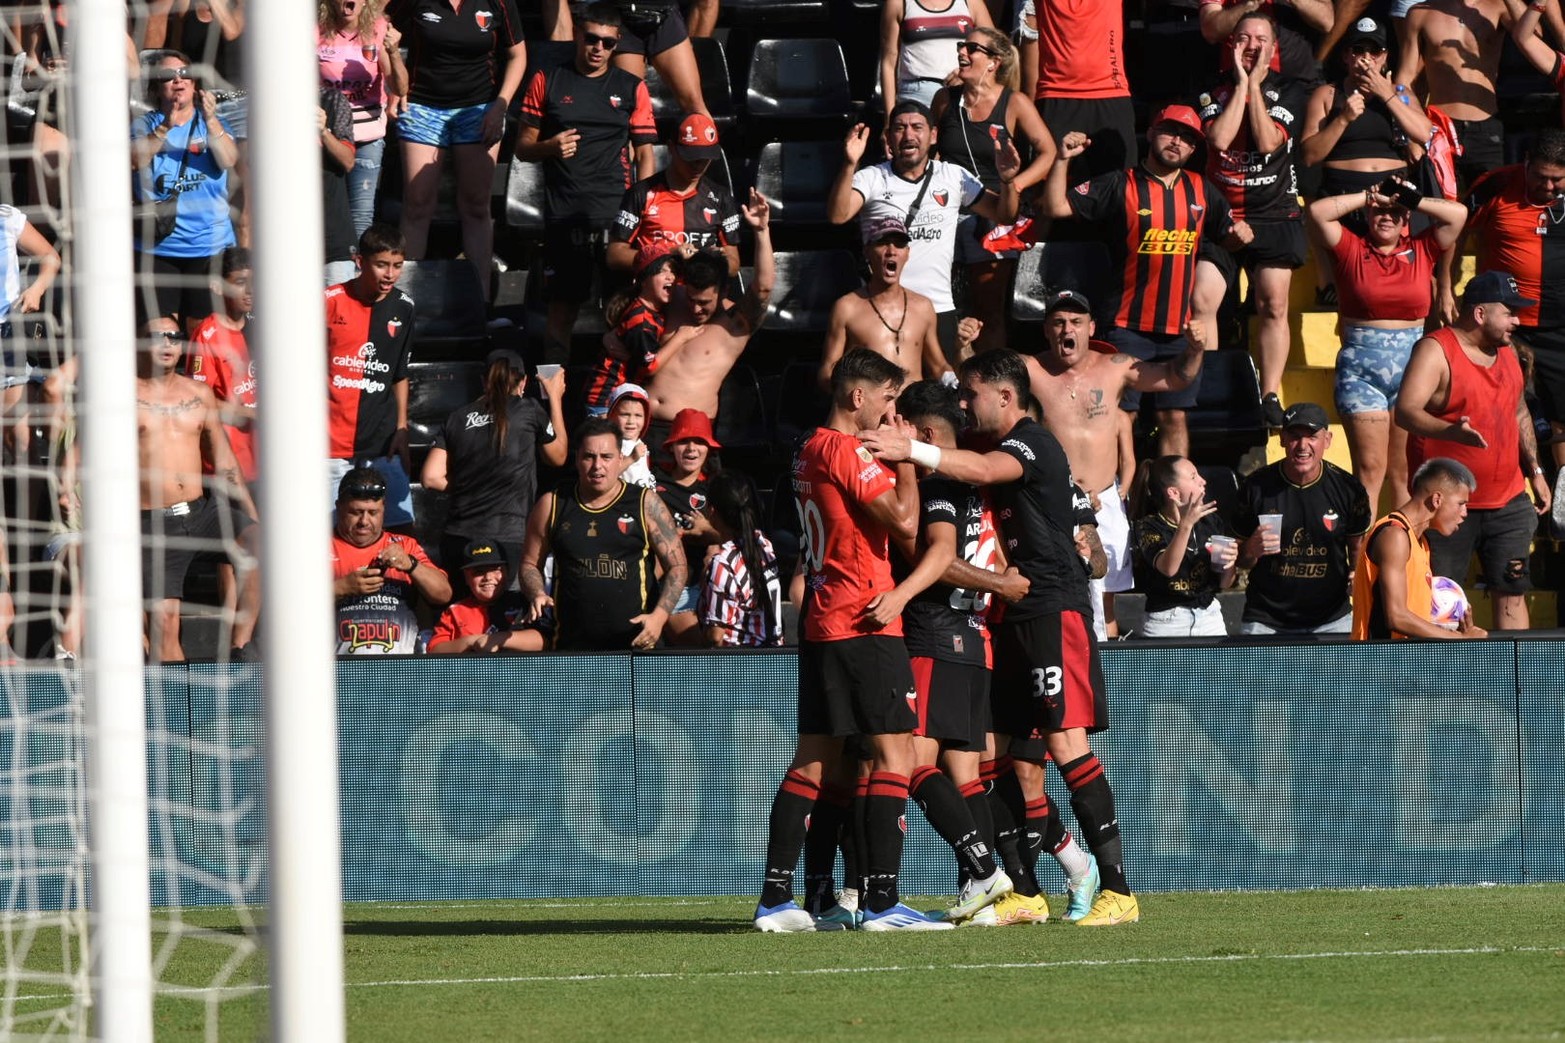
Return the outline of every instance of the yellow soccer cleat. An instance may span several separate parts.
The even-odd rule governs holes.
[[[1139,904],[1135,896],[1103,889],[1098,895],[1087,915],[1076,922],[1078,926],[1109,926],[1140,921]]]
[[[1012,892],[993,904],[995,926],[1009,926],[1009,925],[1046,922],[1049,914],[1046,896],[1041,894],[1034,896],[1023,896]]]

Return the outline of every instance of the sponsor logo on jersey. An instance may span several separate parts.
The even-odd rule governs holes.
[[[1036,455],[1031,447],[1024,442],[1018,439],[1008,439],[1001,443],[1001,448],[1012,448],[1029,461],[1036,461]],[[1009,509],[1004,516],[1009,517]]]
[[[489,426],[493,424],[493,417],[489,413],[475,411],[468,414],[465,421],[465,430],[473,430]]]
[[[439,13],[431,11],[426,11],[421,13],[422,20],[431,23],[437,24],[442,21],[442,17]]]
[[[572,95],[567,94],[562,96],[561,101],[561,105],[569,105],[575,103]]]
[[[367,648],[374,648],[389,652],[393,651],[401,641],[402,633],[401,624],[390,620],[347,619],[339,623],[339,642],[353,652]]]
[[[1149,229],[1144,234],[1137,250],[1138,254],[1151,255],[1190,255],[1195,251],[1199,238],[1199,231],[1188,230]]]
[[[952,502],[942,499],[934,499],[924,502],[924,510],[926,513],[947,512],[953,514],[957,514],[955,506]]]
[[[861,445],[856,448],[855,452],[861,460],[867,463],[873,462],[874,458],[873,453],[866,447]]]
[[[1151,216],[1152,212],[1150,209],[1143,208],[1137,210],[1137,214],[1144,217]]]

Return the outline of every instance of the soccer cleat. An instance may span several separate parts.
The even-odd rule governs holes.
[[[770,907],[758,905],[754,919],[755,927],[765,933],[789,933],[808,932],[816,930],[816,923],[814,918],[794,901],[791,901]]]
[[[962,928],[971,927],[993,927],[998,925],[995,905],[989,905],[981,909],[972,916],[958,923],[957,926]]]
[[[1047,898],[1042,894],[1035,896],[1023,896],[1013,892],[1001,899],[992,906],[995,916],[995,926],[1006,926],[1030,923],[1043,923],[1048,920]]]
[[[1105,926],[1136,922],[1140,919],[1139,904],[1135,896],[1116,892],[1105,889],[1100,891],[1090,910],[1086,916],[1076,922],[1080,926]]]
[[[840,905],[835,905],[821,913],[815,920],[815,930],[823,932],[827,931],[850,930],[858,929],[863,915],[856,909],[848,908]]]
[[[1089,855],[1089,869],[1076,886],[1067,888],[1068,908],[1063,918],[1067,922],[1077,923],[1089,913],[1100,886],[1100,875],[1097,862],[1094,856]]]
[[[1013,882],[1003,869],[998,868],[984,879],[971,879],[962,887],[957,903],[945,912],[943,919],[954,921],[967,919],[1013,891]]]
[[[924,931],[952,929],[954,925],[948,922],[936,920],[903,904],[899,903],[881,912],[864,912],[860,929],[864,931]]]

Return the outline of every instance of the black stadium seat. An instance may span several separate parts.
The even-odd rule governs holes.
[[[738,115],[732,93],[727,61],[722,45],[715,38],[691,38],[691,43],[700,75],[702,97],[715,124],[722,130],[733,125]],[[646,72],[646,84],[651,95],[654,115],[665,138],[685,113],[681,112],[675,97],[654,66],[649,63]]]
[[[823,333],[827,328],[832,304],[837,298],[861,285],[856,259],[846,250],[780,252],[775,256],[776,278],[766,325],[773,331]]]
[[[756,164],[755,187],[770,201],[774,221],[781,225],[827,225],[826,201],[832,183],[842,163],[842,145],[840,141],[790,141],[767,143],[761,150]]]
[[[510,163],[506,189],[506,221],[509,226],[525,234],[541,237],[545,227],[544,210],[544,184],[542,164],[512,159]]]
[[[841,125],[852,119],[853,106],[845,61],[840,46],[835,39],[817,38],[813,39],[766,39],[756,44],[750,67],[746,95],[746,106],[751,117],[763,120],[825,120]]]
[[[1259,384],[1255,366],[1248,352],[1230,349],[1206,352],[1203,361],[1201,383],[1196,406],[1187,413],[1192,456],[1208,459],[1236,460],[1251,447],[1265,444],[1267,433],[1259,403]]]
[[[476,269],[466,260],[426,260],[408,266],[398,286],[413,298],[415,330],[418,338],[451,339],[482,338],[485,331],[485,299]]]
[[[823,0],[723,0],[719,19],[730,24],[775,24],[781,22],[824,22],[829,16],[828,4]]]
[[[1084,295],[1092,306],[1100,331],[1106,331],[1115,309],[1110,288],[1110,262],[1107,246],[1096,242],[1051,242],[1038,244],[1022,255],[1017,264],[1011,307],[1012,318],[1020,322],[1043,321],[1049,292],[1069,288]]]
[[[412,362],[409,367],[409,404],[410,440],[415,446],[426,447],[433,444],[435,435],[452,412],[481,395],[484,366],[479,362]]]

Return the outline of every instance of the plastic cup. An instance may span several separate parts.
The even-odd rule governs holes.
[[[1214,564],[1220,564],[1219,557],[1225,557],[1227,548],[1234,547],[1237,543],[1236,538],[1220,535],[1214,535],[1207,540],[1206,547],[1210,560]]]
[[[1259,525],[1268,538],[1263,542],[1274,543],[1279,551],[1280,550],[1283,516],[1279,513],[1271,513],[1258,515]],[[1276,551],[1267,551],[1268,554]]]

